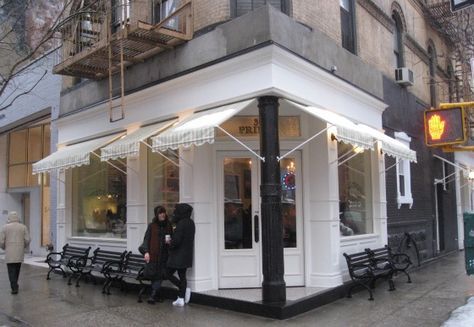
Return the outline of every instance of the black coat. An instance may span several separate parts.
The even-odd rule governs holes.
[[[165,242],[165,234],[172,234],[172,228],[170,223],[166,220],[166,224],[161,224],[161,225],[157,222],[153,222],[149,224],[145,233],[144,239],[142,244],[139,248],[139,252],[144,255],[145,253],[150,252],[151,244],[151,229],[153,224],[158,224],[158,234],[160,245],[160,249],[158,255],[158,260],[153,260],[152,257],[148,265],[153,265],[154,267],[155,277],[146,276],[151,279],[162,279],[165,275],[166,269],[166,265],[169,255],[168,250],[168,246]]]
[[[195,225],[193,221],[189,218],[184,218],[179,220],[176,224],[175,230],[173,234],[171,243],[169,247],[169,256],[167,264],[168,268],[172,268],[179,269],[192,267],[194,247]]]

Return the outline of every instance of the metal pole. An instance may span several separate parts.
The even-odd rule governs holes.
[[[260,134],[260,144],[261,154],[266,160],[261,162],[261,179],[260,194],[261,198],[262,242],[262,268],[263,272],[262,295],[263,302],[269,302],[273,303],[286,301],[286,287],[284,279],[284,258],[283,229],[281,213],[281,198],[280,167],[278,159],[279,152],[278,115],[278,98],[273,96],[265,96],[258,99],[259,115],[261,127]]]

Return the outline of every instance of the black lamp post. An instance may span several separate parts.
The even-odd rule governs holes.
[[[260,144],[261,156],[265,158],[261,163],[261,181],[260,192],[261,200],[262,238],[262,267],[263,271],[262,298],[264,302],[282,302],[286,301],[286,287],[284,279],[284,259],[283,230],[281,212],[281,197],[280,166],[277,157],[280,153],[279,148],[278,117],[278,109],[279,107],[278,98],[274,96],[264,96],[259,98],[258,102],[260,123]]]

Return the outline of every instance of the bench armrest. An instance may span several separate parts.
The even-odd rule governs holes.
[[[402,253],[398,253],[396,254],[392,254],[392,257],[393,265],[397,265],[397,269],[407,269],[412,263],[410,257],[406,254]]]
[[[81,256],[77,255],[75,256],[71,256],[68,261],[67,264],[68,267],[72,267],[76,268],[80,267],[84,267],[87,262],[87,258],[84,257],[86,256]]]
[[[54,261],[53,256],[62,256],[62,252],[50,252],[47,256],[45,260],[46,264],[47,263],[51,261],[57,262],[61,259],[55,260]]]
[[[109,272],[121,272],[123,264],[122,261],[114,260],[109,261],[105,262],[102,268],[102,273]]]

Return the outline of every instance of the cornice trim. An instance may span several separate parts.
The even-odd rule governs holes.
[[[383,10],[378,7],[372,0],[357,0],[357,3],[362,7],[388,30],[393,33],[395,28],[395,26],[390,16],[383,12]]]

